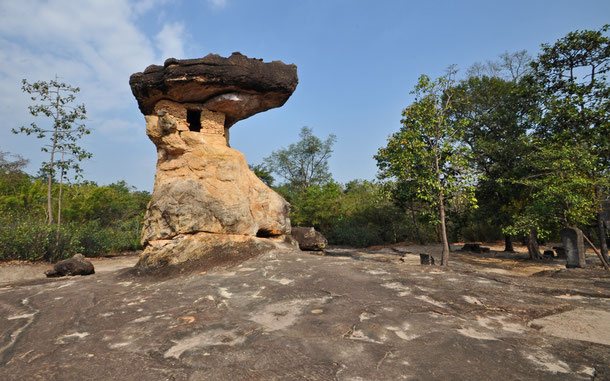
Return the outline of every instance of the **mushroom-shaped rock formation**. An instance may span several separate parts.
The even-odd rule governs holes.
[[[145,248],[138,263],[139,267],[155,267],[190,261],[222,257],[232,261],[277,246],[279,242],[290,241],[289,205],[284,199],[268,187],[250,170],[242,153],[229,147],[228,129],[237,121],[284,104],[296,88],[298,81],[295,65],[287,65],[277,61],[267,63],[235,53],[227,59],[213,54],[200,59],[177,60],[168,58],[163,67],[151,65],[142,73],[134,73],[130,79],[131,89],[146,120],[146,133],[157,147],[158,157],[153,195],[147,209],[142,234],[142,242]]]

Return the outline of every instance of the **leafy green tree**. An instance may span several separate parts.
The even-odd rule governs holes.
[[[379,191],[383,198],[390,201],[393,205],[409,215],[413,232],[408,236],[409,240],[414,238],[419,244],[424,245],[427,241],[426,234],[423,233],[423,228],[422,224],[433,223],[436,219],[436,213],[430,215],[428,205],[420,201],[417,196],[418,188],[417,184],[412,181],[399,181],[401,180],[391,181],[386,179],[381,185]]]
[[[353,180],[345,184],[343,192],[339,199],[339,209],[335,224],[327,236],[330,242],[336,244],[346,244],[361,247],[384,244],[391,244],[403,241],[415,235],[413,230],[419,227],[410,223],[410,219],[403,209],[384,196],[384,185],[364,180]]]
[[[610,175],[610,87],[608,80],[608,73],[610,69],[610,39],[608,32],[610,25],[606,25],[595,31],[587,30],[571,32],[553,44],[542,44],[542,51],[532,65],[533,69],[532,84],[536,89],[540,102],[540,111],[536,134],[541,144],[557,147],[565,147],[583,157],[585,149],[591,156],[583,159],[577,171],[581,181],[587,180],[587,184],[581,184],[583,188],[592,188],[597,210],[602,250],[607,258],[607,248],[605,244],[605,231],[601,217],[601,200],[609,196],[608,179]],[[575,223],[580,219],[569,220],[574,211],[566,209],[564,223]],[[588,210],[587,203],[571,205],[571,209]]]
[[[50,128],[43,128],[32,122],[29,127],[23,126],[18,130],[12,129],[13,133],[24,133],[28,135],[34,134],[39,140],[50,136],[50,141],[42,146],[41,150],[50,154],[49,162],[42,163],[48,173],[47,202],[47,221],[49,225],[53,224],[52,191],[53,180],[55,172],[59,171],[60,187],[58,201],[58,215],[57,219],[58,233],[61,220],[61,198],[63,182],[66,172],[73,169],[77,175],[81,172],[79,162],[92,156],[76,143],[79,139],[90,132],[81,121],[86,119],[86,110],[83,104],[72,106],[72,102],[76,100],[75,94],[79,92],[79,89],[58,81],[56,76],[55,80],[30,83],[25,79],[22,80],[22,90],[30,95],[31,100],[39,103],[28,107],[30,114],[35,117],[43,116],[52,119],[52,124]],[[56,155],[61,155],[59,160]]]
[[[324,141],[313,135],[312,129],[308,127],[303,127],[300,132],[300,140],[296,143],[290,144],[287,148],[283,148],[275,151],[268,157],[264,159],[264,163],[267,168],[286,180],[289,186],[299,191],[304,191],[312,185],[322,186],[331,180],[331,175],[329,171],[328,162],[332,152],[332,147],[336,141],[336,136],[332,134]]]
[[[296,193],[291,200],[291,222],[296,226],[312,226],[324,234],[332,230],[339,215],[340,201],[342,190],[341,186],[333,181],[331,181],[323,185],[312,185],[302,191]]]
[[[402,127],[399,132],[393,134],[388,140],[387,146],[379,149],[376,157],[380,178],[409,183],[414,197],[437,211],[435,222],[440,226],[441,243],[443,247],[441,265],[447,265],[449,258],[449,246],[446,227],[446,204],[448,199],[454,197],[474,202],[473,185],[473,173],[468,170],[468,147],[462,142],[463,128],[461,121],[449,119],[450,113],[454,106],[454,94],[455,70],[450,69],[446,75],[434,80],[425,75],[421,75],[413,93],[416,100],[403,111]]]
[[[511,228],[514,231],[528,232],[533,226],[542,237],[548,237],[563,226],[579,226],[588,225],[596,209],[595,187],[591,180],[587,169],[592,167],[596,159],[584,145],[566,146],[561,143],[553,142],[542,143],[534,139],[529,145],[530,153],[523,158],[528,168],[528,175],[518,180],[529,188],[529,202],[516,218]]]
[[[24,172],[27,165],[28,161],[19,155],[16,155],[5,152],[0,152],[0,213],[7,213],[14,210],[20,213],[27,212],[34,208],[40,196],[40,189],[39,184],[34,183],[29,175]]]
[[[522,159],[527,152],[529,147],[523,143],[522,138],[531,127],[528,116],[534,104],[519,77],[521,70],[523,52],[518,52],[519,64],[510,64],[510,56],[506,53],[502,56],[506,64],[507,79],[485,76],[472,76],[460,82],[456,87],[456,97],[460,100],[452,111],[453,117],[464,122],[464,140],[471,149],[471,164],[480,174],[476,190],[476,196],[480,206],[475,213],[475,219],[483,219],[503,228],[510,226],[517,211],[515,207],[519,206],[525,197],[524,185],[505,180],[520,177],[523,172]],[[505,251],[513,251],[511,236],[505,235]]]
[[[29,182],[29,176],[23,171],[29,162],[19,155],[13,155],[9,153],[0,151],[0,195],[5,196],[13,196],[19,194],[20,191],[24,182]],[[14,156],[14,160],[10,160],[10,156]]]

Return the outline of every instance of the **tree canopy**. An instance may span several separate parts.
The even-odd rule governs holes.
[[[303,127],[299,133],[300,141],[291,144],[286,148],[282,148],[275,151],[268,157],[264,159],[266,167],[284,179],[293,188],[303,191],[313,185],[323,185],[329,182],[332,177],[329,171],[328,160],[333,152],[332,147],[336,141],[336,136],[332,134],[327,137],[324,141],[314,135],[312,129],[308,127]]]
[[[455,71],[451,68],[446,75],[434,80],[425,75],[420,76],[419,80],[413,91],[416,100],[402,112],[401,130],[388,139],[387,147],[381,147],[375,157],[380,171],[379,175],[380,179],[393,179],[407,185],[413,198],[429,205],[438,212],[435,220],[440,226],[440,233],[443,246],[442,265],[448,265],[449,247],[446,229],[445,209],[447,200],[451,198],[460,198],[473,202],[473,173],[468,170],[468,147],[462,142],[463,126],[462,121],[450,119],[450,112],[455,106]]]

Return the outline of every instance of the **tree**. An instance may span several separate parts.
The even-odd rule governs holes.
[[[527,175],[517,180],[529,188],[529,199],[527,205],[516,218],[511,228],[514,231],[528,232],[533,227],[542,237],[548,237],[553,230],[557,231],[561,226],[580,226],[588,224],[595,210],[596,203],[594,194],[595,190],[587,170],[595,160],[594,156],[584,145],[572,146],[566,146],[560,143],[547,143],[543,144],[535,139],[528,144],[530,153],[523,158],[525,165],[528,169]]]
[[[17,210],[20,214],[33,208],[35,202],[38,201],[40,193],[37,184],[33,184],[31,177],[24,172],[25,168],[29,161],[18,155],[0,151],[0,213],[5,213],[11,210]]]
[[[332,147],[336,140],[336,136],[331,133],[324,142],[314,135],[312,129],[308,127],[303,127],[300,132],[300,140],[296,143],[290,144],[287,148],[283,148],[273,152],[270,156],[264,159],[264,163],[268,169],[285,179],[290,187],[300,192],[304,191],[312,185],[322,186],[331,180],[331,175],[329,171],[328,162],[332,152]]]
[[[506,180],[520,177],[523,171],[522,159],[528,151],[528,146],[524,144],[522,138],[531,127],[528,116],[533,103],[527,92],[523,90],[523,83],[519,79],[524,52],[518,52],[514,64],[510,54],[506,53],[501,56],[506,67],[507,79],[485,76],[472,76],[460,82],[456,87],[456,97],[460,100],[452,110],[453,118],[464,121],[464,139],[471,149],[471,164],[480,174],[476,192],[477,199],[481,207],[477,210],[476,217],[490,221],[493,225],[505,228],[511,225],[518,206],[525,196],[524,185]],[[510,235],[505,235],[505,251],[513,251],[512,243]]]
[[[339,216],[340,199],[342,195],[342,190],[341,186],[333,181],[330,181],[323,185],[312,185],[292,197],[291,204],[291,221],[296,226],[313,226],[316,230],[320,231],[324,234],[330,231],[334,226]]]
[[[499,60],[494,61],[489,59],[485,64],[476,61],[466,72],[468,78],[481,78],[486,77],[503,79],[508,81],[517,82],[526,75],[531,72],[531,58],[525,49],[511,53],[507,51],[499,55]]]
[[[275,180],[271,173],[272,173],[272,171],[266,167],[264,163],[259,163],[261,164],[253,165],[249,165],[250,170],[254,172],[259,179],[269,187],[273,186],[273,183]]]
[[[592,188],[598,214],[598,223],[602,252],[607,258],[607,248],[605,242],[605,231],[601,217],[601,200],[609,196],[610,158],[610,87],[607,76],[610,69],[610,37],[607,35],[610,25],[605,25],[600,30],[594,31],[587,30],[571,32],[552,45],[542,44],[542,51],[532,65],[533,71],[531,82],[536,89],[539,97],[541,110],[538,120],[537,137],[542,144],[549,145],[557,144],[574,152],[585,150],[593,155],[580,163],[587,166],[578,168],[581,180],[586,179],[587,184],[581,184],[586,188]],[[586,204],[571,206],[576,209],[586,209]],[[569,223],[569,219],[565,218],[565,223]],[[582,151],[579,157],[583,157]]]
[[[53,224],[52,195],[52,185],[55,172],[59,170],[59,177],[60,185],[58,199],[58,214],[57,218],[58,232],[61,221],[61,200],[64,177],[69,170],[74,170],[77,176],[82,172],[78,162],[93,156],[78,145],[77,141],[90,132],[81,121],[86,119],[86,110],[83,104],[72,106],[72,102],[76,100],[75,94],[81,90],[58,81],[57,76],[55,80],[30,83],[25,79],[22,80],[22,90],[30,95],[31,100],[39,103],[28,107],[30,114],[35,117],[44,116],[52,120],[51,128],[40,127],[33,121],[29,127],[22,126],[19,130],[12,129],[13,133],[24,133],[28,135],[35,134],[37,138],[43,139],[50,135],[50,142],[42,146],[41,151],[49,153],[50,157],[48,162],[44,162],[43,166],[47,173],[47,221],[49,225]],[[57,161],[56,154],[61,154],[61,158]]]
[[[421,75],[413,92],[415,99],[414,103],[404,109],[401,130],[390,137],[386,146],[379,149],[376,157],[380,178],[409,183],[415,198],[437,210],[436,221],[440,227],[441,242],[443,247],[441,265],[448,265],[449,247],[446,228],[446,203],[450,197],[474,202],[473,187],[473,173],[468,170],[468,149],[462,141],[463,127],[461,121],[449,119],[450,112],[454,106],[454,85],[456,71],[451,67],[445,76],[433,80],[425,75]]]

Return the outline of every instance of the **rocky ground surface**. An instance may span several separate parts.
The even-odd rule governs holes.
[[[565,270],[560,259],[537,264],[524,260],[524,254],[508,254],[494,251],[484,254],[452,253],[451,267],[421,266],[418,253],[425,252],[440,260],[439,247],[398,246],[366,250],[331,248],[324,256],[298,251],[274,251],[225,269],[192,266],[189,270],[137,276],[129,267],[137,261],[135,256],[95,261],[96,275],[45,280],[23,269],[45,270],[38,265],[7,264],[0,266],[0,379],[5,380],[370,380],[435,379],[443,380],[610,379],[610,276],[592,264],[590,268]]]

